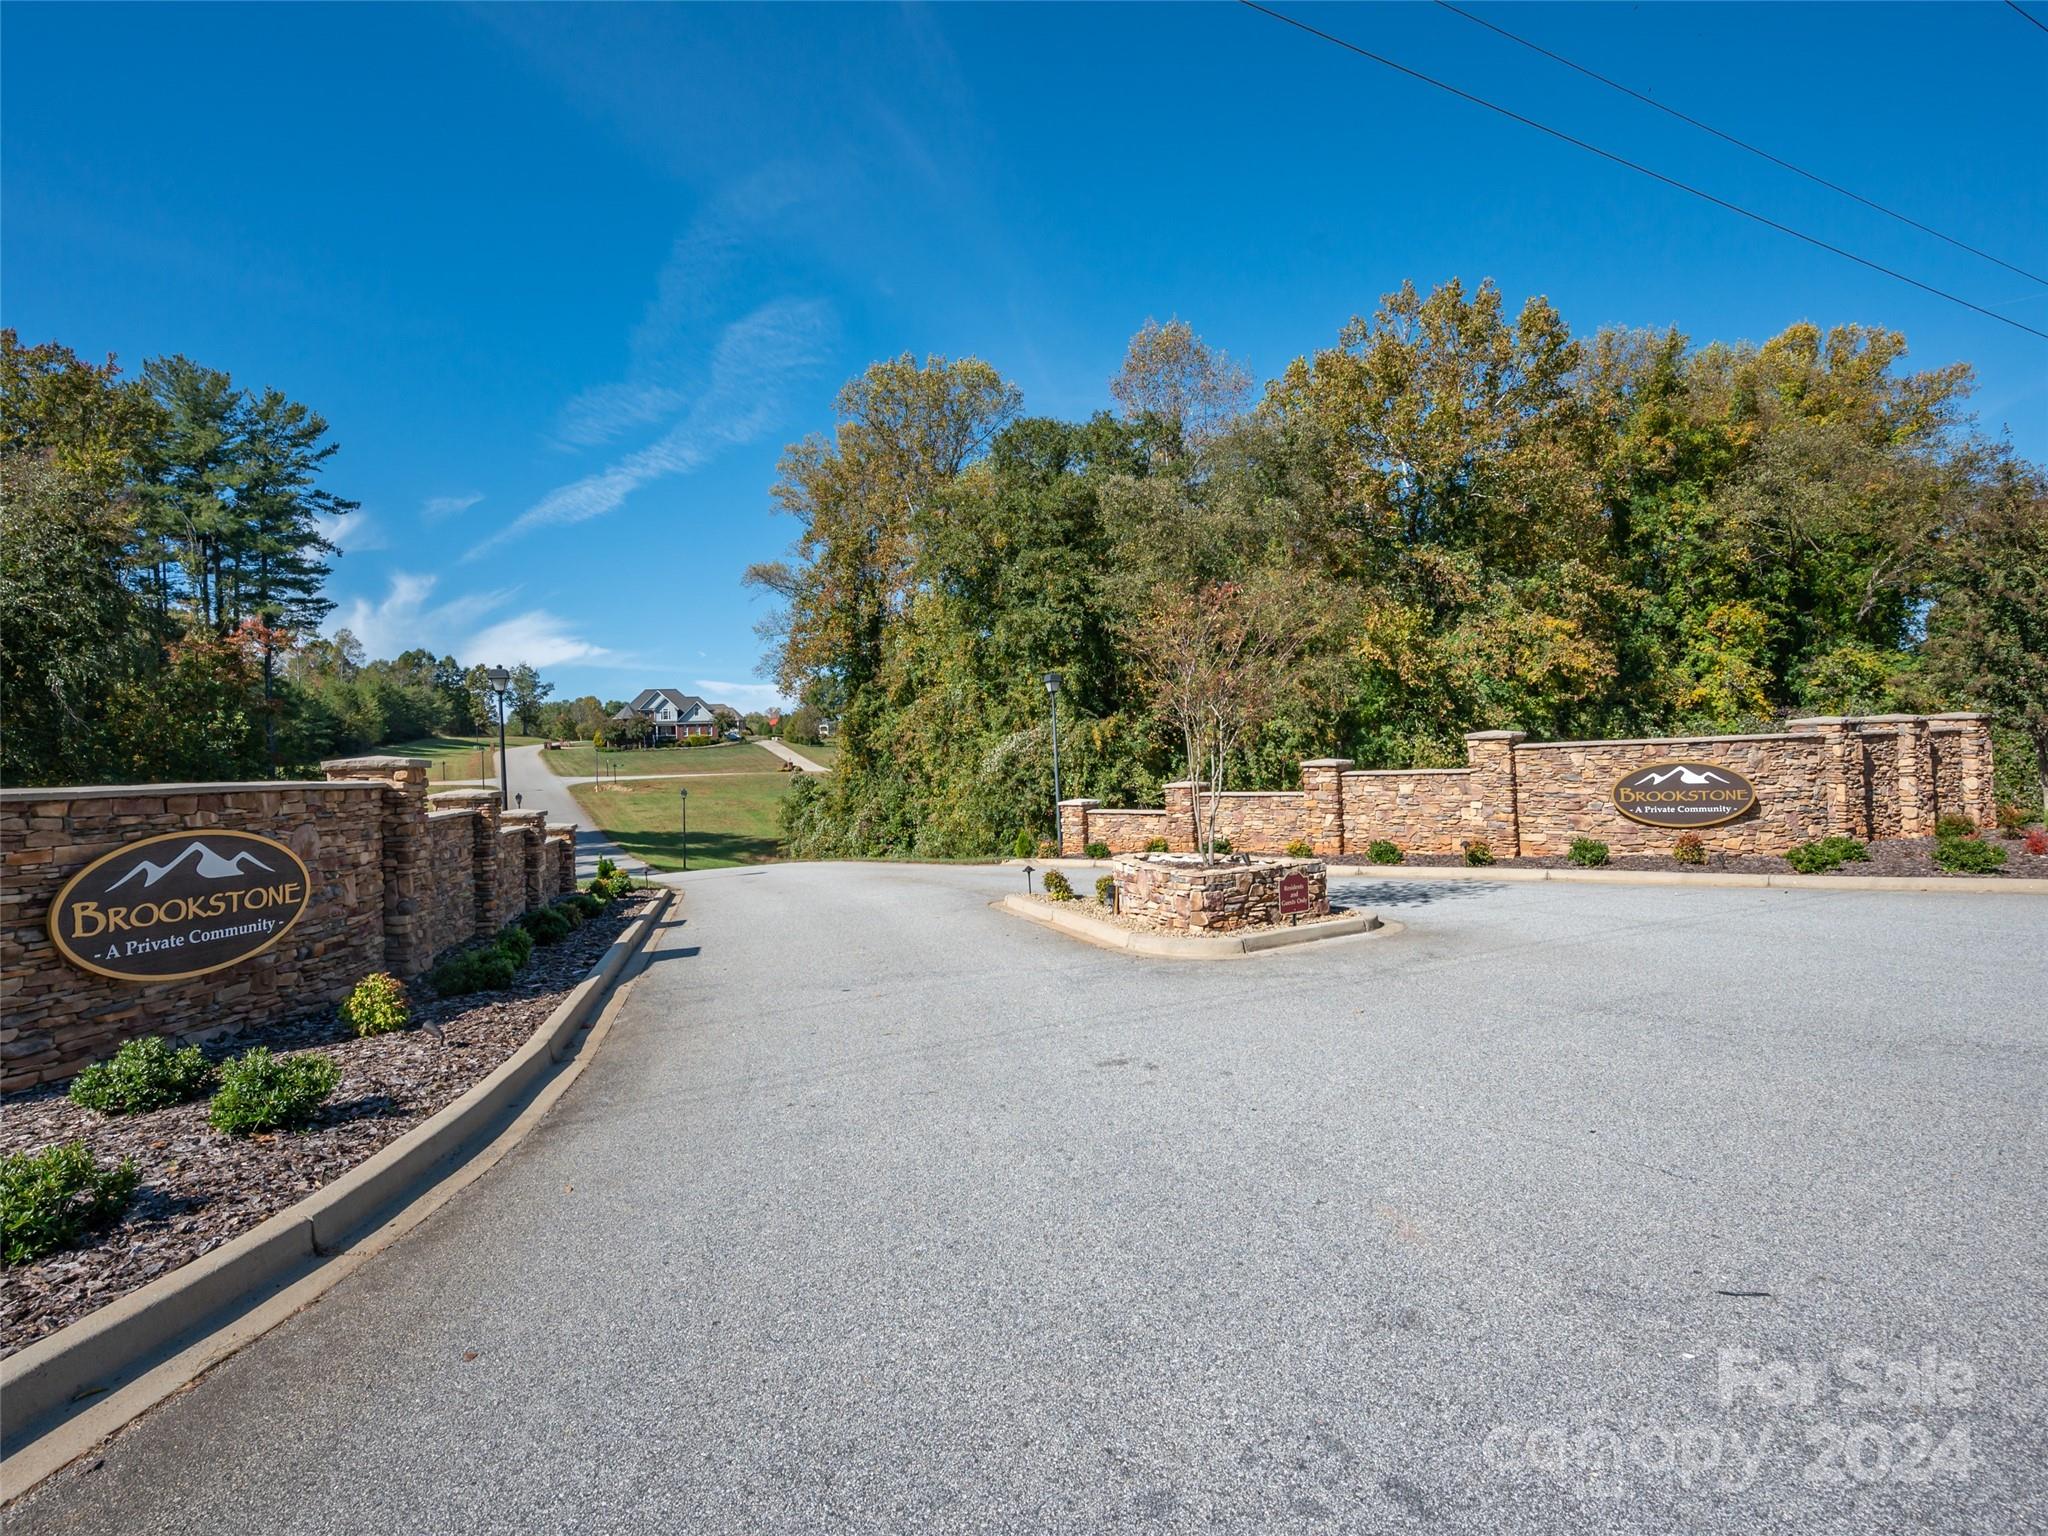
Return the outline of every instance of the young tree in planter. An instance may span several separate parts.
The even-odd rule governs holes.
[[[1287,673],[1301,647],[1303,628],[1281,592],[1223,581],[1191,590],[1169,589],[1158,593],[1141,618],[1125,632],[1157,712],[1180,733],[1189,778],[1197,787],[1194,799],[1196,840],[1206,863],[1214,860],[1215,820],[1230,758],[1273,713],[1288,684]]]
[[[2033,746],[2043,814],[2048,818],[2048,471],[2002,451],[1980,492],[1944,544],[1936,585],[1937,594],[1926,651],[1930,671],[1939,682],[2023,733]]]

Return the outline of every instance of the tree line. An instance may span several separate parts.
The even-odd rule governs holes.
[[[372,661],[346,630],[327,640],[318,631],[334,606],[322,593],[336,546],[328,533],[357,507],[322,484],[336,447],[320,414],[273,389],[240,389],[227,374],[178,356],[149,361],[133,379],[53,342],[31,346],[0,330],[0,695],[7,716],[0,737],[0,780],[16,785],[255,779],[313,773],[318,760],[446,731],[486,731],[495,717],[483,671],[419,649]],[[538,729],[550,687],[525,665],[515,669],[508,705],[525,730]]]
[[[797,855],[983,855],[1052,822],[1049,672],[1058,674],[1063,792],[1151,805],[1197,750],[1175,701],[1176,636],[1236,647],[1239,728],[1211,735],[1212,774],[1243,788],[1290,785],[1303,757],[1349,756],[1365,767],[1460,765],[1465,731],[1516,727],[1548,740],[1769,730],[1791,715],[1988,709],[1997,720],[2001,794],[2039,804],[2048,793],[2048,478],[1970,417],[1968,365],[1909,368],[1904,337],[1879,327],[1794,325],[1759,345],[1612,328],[1579,338],[1541,297],[1511,313],[1495,286],[1448,282],[1426,295],[1409,284],[1261,388],[1179,320],[1139,331],[1110,390],[1117,407],[1080,422],[1025,416],[1017,389],[984,361],[900,358],[875,364],[841,391],[834,429],[788,449],[774,495],[799,526],[790,556],[748,572],[779,604],[763,627],[781,688],[839,725],[835,773],[791,787],[787,831]]]

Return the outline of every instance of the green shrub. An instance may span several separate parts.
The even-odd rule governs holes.
[[[581,927],[585,920],[591,915],[585,905],[590,899],[579,894],[566,898],[555,903],[551,910],[558,914],[568,925],[571,931]]]
[[[1933,859],[1944,869],[1956,873],[1986,873],[2001,868],[2007,861],[2006,849],[1997,845],[1970,838],[1951,837],[1938,840]]]
[[[81,1140],[29,1152],[17,1152],[0,1159],[0,1254],[9,1266],[25,1264],[73,1243],[82,1233],[113,1223],[125,1210],[140,1179],[132,1159],[110,1167],[97,1163]]]
[[[617,873],[617,866],[607,857],[600,857],[595,867],[595,878],[608,881]]]
[[[1059,870],[1047,870],[1044,875],[1043,886],[1045,896],[1054,901],[1070,901],[1076,898],[1072,885]]]
[[[403,1030],[410,1021],[410,1009],[405,989],[397,979],[385,973],[374,973],[359,980],[339,1005],[339,1017],[359,1038]]]
[[[111,1115],[143,1113],[203,1096],[212,1086],[214,1069],[197,1046],[174,1048],[166,1039],[155,1037],[126,1041],[111,1059],[85,1068],[72,1082],[68,1097],[80,1107]]]
[[[1938,839],[1965,838],[1974,836],[1978,829],[1973,819],[1966,815],[1952,813],[1940,816],[1936,821],[1935,834]]]
[[[1687,831],[1679,835],[1672,850],[1674,861],[1689,865],[1703,865],[1706,861],[1706,851],[1703,839],[1695,832]]]
[[[2010,800],[2000,800],[1996,810],[1996,822],[2001,835],[2010,839],[2018,839],[2024,835],[2033,818],[2028,808]]]
[[[1028,858],[1033,855],[1036,845],[1035,840],[1028,830],[1020,828],[1013,839],[1012,848],[1013,857]]]
[[[428,980],[438,996],[443,998],[490,990],[498,990],[510,985],[522,963],[511,948],[497,944],[465,951],[443,962],[430,973]]]
[[[1114,875],[1106,874],[1099,877],[1095,883],[1096,898],[1099,904],[1106,906],[1114,906],[1116,888]]]
[[[1305,840],[1297,839],[1290,842],[1286,847],[1287,857],[1299,859],[1308,859],[1314,857],[1314,850],[1312,845]]]
[[[593,919],[604,914],[606,902],[586,892],[576,892],[564,898],[557,905],[565,909],[573,910],[585,920]]]
[[[556,907],[546,907],[527,912],[519,919],[519,923],[537,944],[545,946],[559,942],[567,937],[575,925],[563,911]]]
[[[1086,844],[1083,851],[1086,857],[1092,860],[1100,860],[1110,857],[1110,849],[1106,843],[1099,841],[1092,841]]]
[[[1467,866],[1478,867],[1491,865],[1496,861],[1489,844],[1480,838],[1464,842],[1462,849],[1464,862]]]
[[[1382,839],[1369,842],[1366,852],[1369,862],[1376,864],[1393,865],[1401,864],[1405,857],[1402,849],[1395,843],[1389,840]]]
[[[1590,868],[1604,866],[1609,862],[1610,852],[1608,845],[1599,840],[1581,837],[1575,838],[1568,851],[1567,858],[1575,866]]]
[[[1149,853],[1164,853],[1169,851],[1169,842],[1161,836],[1149,839],[1144,850]]]
[[[1228,854],[1234,851],[1232,841],[1226,836],[1218,836],[1213,839],[1211,846],[1212,852],[1218,854]]]
[[[301,1126],[309,1122],[340,1081],[340,1070],[332,1060],[320,1055],[273,1056],[266,1047],[257,1047],[228,1062],[221,1071],[221,1085],[209,1105],[208,1122],[226,1134],[240,1136],[268,1130]]]
[[[498,932],[493,942],[494,947],[504,952],[512,959],[515,969],[523,968],[531,958],[534,942],[532,935],[516,924],[508,924]]]
[[[1804,874],[1823,874],[1831,872],[1845,862],[1864,862],[1868,860],[1867,848],[1863,842],[1846,836],[1829,836],[1796,846],[1784,855],[1795,871]]]

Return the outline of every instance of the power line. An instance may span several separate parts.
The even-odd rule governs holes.
[[[2048,24],[2031,14],[2013,0],[2005,0],[2006,5],[2036,27],[2048,33]]]
[[[1504,38],[1771,163],[1944,242],[2047,287],[2048,279],[1945,233],[1830,180],[1580,64],[1446,0],[1434,0],[1438,6]]]
[[[1859,255],[1533,119],[1312,26],[1253,0],[1238,0],[1241,5],[1471,103],[1477,105],[1640,174],[1859,265],[2048,342],[2048,333]]]

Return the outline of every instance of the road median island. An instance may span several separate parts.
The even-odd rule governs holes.
[[[1083,902],[1051,903],[1038,898],[1012,893],[993,903],[1001,910],[1101,947],[1153,958],[1225,960],[1327,940],[1392,935],[1402,927],[1365,912],[1347,912],[1294,925],[1278,925],[1205,936],[1143,931],[1088,912]]]
[[[9,1502],[323,1293],[362,1261],[400,1235],[522,1138],[590,1057],[576,1037],[604,1013],[622,980],[629,980],[675,894],[662,888],[627,923],[589,970],[512,1054],[457,1098],[320,1189],[236,1237],[0,1360],[0,1496]],[[572,1054],[577,1059],[566,1072],[549,1072]]]

